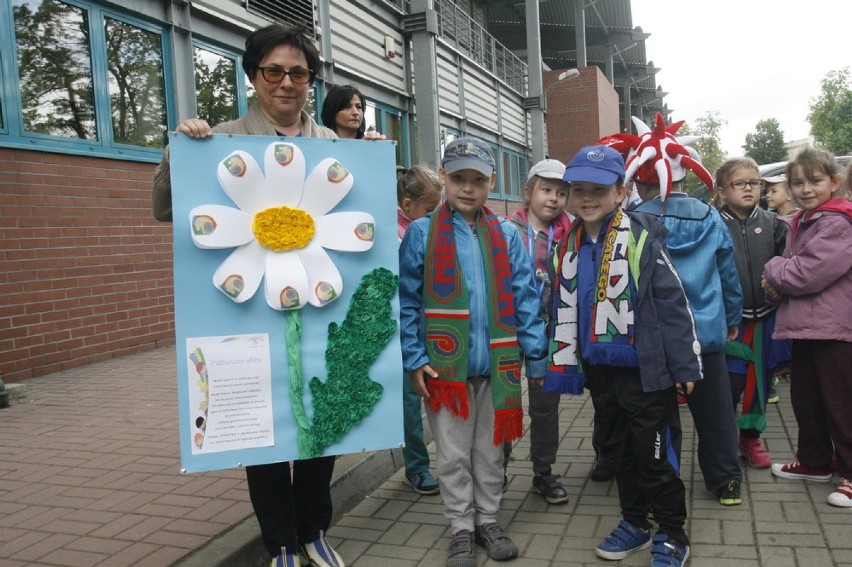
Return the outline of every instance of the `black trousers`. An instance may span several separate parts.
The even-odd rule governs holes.
[[[852,400],[852,343],[844,341],[822,340],[805,340],[793,339],[793,354],[791,372],[791,402],[799,429],[797,457],[803,464],[812,467],[827,467],[832,459],[832,452],[837,452],[839,463],[838,474],[844,478],[852,478]]]
[[[260,526],[264,544],[273,557],[279,555],[283,546],[289,551],[295,553],[298,543],[306,544],[318,538],[320,530],[327,531],[332,519],[332,502],[330,492],[330,484],[334,466],[335,456],[294,461],[291,474],[291,463],[287,462],[250,466],[245,467],[251,501]]]
[[[680,437],[680,422],[675,388],[647,393],[643,391],[638,369],[606,366],[587,367],[587,386],[591,393],[597,426],[596,439],[601,443],[601,451],[607,458],[607,464],[615,471],[623,518],[634,525],[648,530],[651,526],[647,518],[650,507],[659,526],[658,533],[665,534],[686,545],[690,542],[683,528],[686,518],[685,489],[679,475],[679,448],[672,439]]]

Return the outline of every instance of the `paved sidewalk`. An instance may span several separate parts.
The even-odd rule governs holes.
[[[233,567],[265,564],[242,470],[180,475],[174,349],[166,348],[66,371],[24,382],[25,395],[0,412],[0,567],[47,566]],[[724,508],[704,489],[696,459],[694,434],[688,412],[684,409],[683,472],[688,488],[689,531],[693,544],[689,565],[700,566],[852,566],[852,510],[830,507],[824,500],[834,484],[779,480],[765,470],[747,469],[743,506]],[[593,483],[587,477],[593,455],[590,444],[592,409],[588,398],[563,399],[561,410],[562,441],[555,472],[562,474],[572,499],[566,506],[549,506],[529,489],[528,437],[518,442],[509,471],[511,479],[500,520],[521,548],[521,556],[509,566],[611,565],[594,557],[593,548],[620,518],[614,483]],[[328,537],[352,567],[445,566],[448,532],[439,496],[417,496],[403,483],[398,449],[338,459],[333,488],[338,517]],[[773,457],[783,461],[794,453],[796,426],[789,403],[789,384],[780,384],[781,403],[771,407],[766,442]],[[619,565],[647,565],[648,555],[639,552]],[[495,565],[479,548],[479,565]]]

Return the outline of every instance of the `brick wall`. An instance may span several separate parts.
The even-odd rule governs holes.
[[[619,131],[619,97],[604,75],[597,66],[589,66],[581,69],[578,77],[553,86],[547,93],[548,112],[546,117],[548,146],[548,155],[563,162],[569,161],[581,147],[592,144],[602,137]],[[554,83],[562,70],[554,70],[544,73],[543,82],[545,88]]]
[[[0,148],[0,372],[4,381],[11,382],[174,343],[171,225],[158,224],[150,214],[150,194],[154,165],[142,163]]]

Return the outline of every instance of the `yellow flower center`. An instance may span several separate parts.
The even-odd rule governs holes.
[[[284,251],[302,248],[310,242],[315,232],[315,224],[313,219],[308,213],[301,209],[282,206],[269,208],[258,212],[253,219],[252,229],[259,243],[265,247],[277,251]]]

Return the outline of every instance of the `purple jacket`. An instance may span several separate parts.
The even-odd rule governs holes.
[[[794,219],[794,227],[789,234],[786,248],[782,256],[771,258],[764,268],[764,274],[768,282],[785,296],[779,309],[773,339],[807,339],[852,341],[852,240],[852,214],[819,209],[804,221],[801,216]]]

